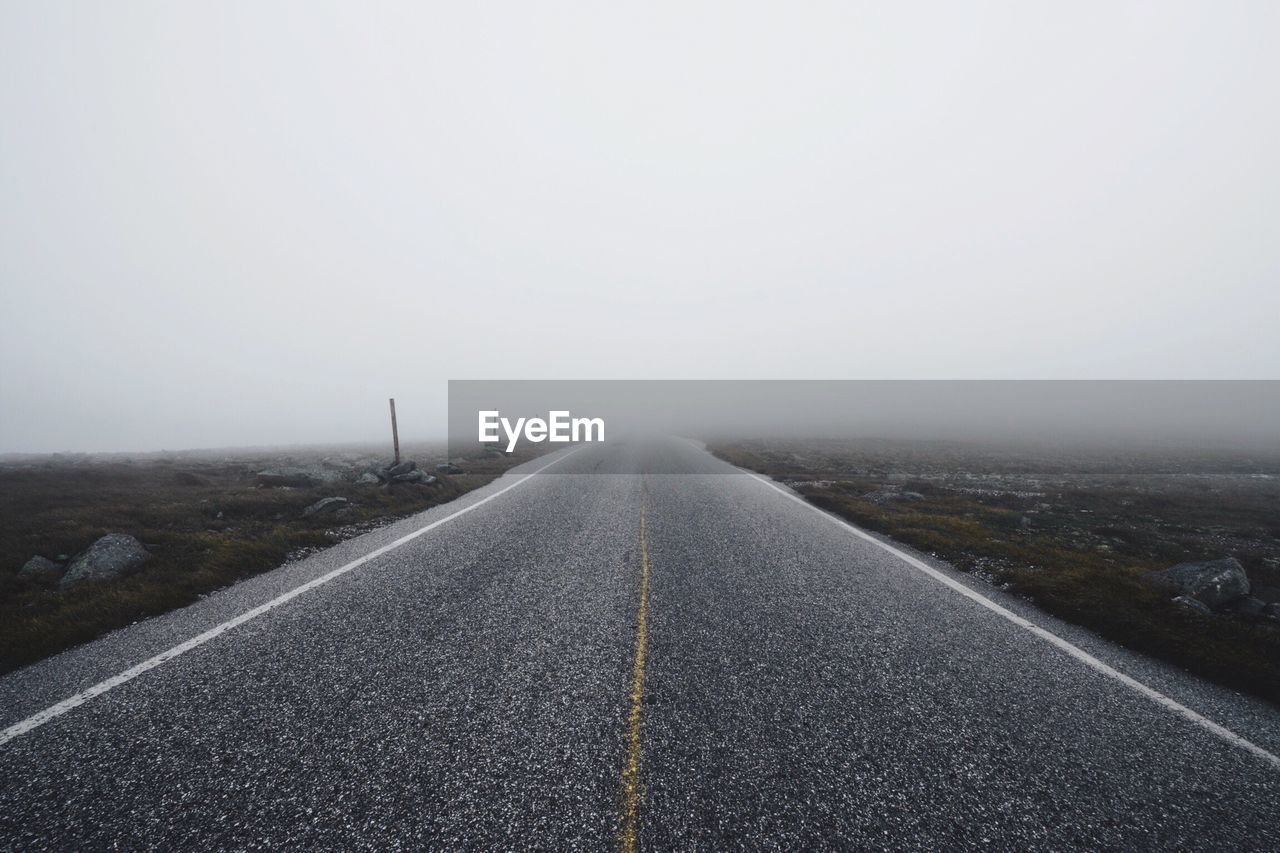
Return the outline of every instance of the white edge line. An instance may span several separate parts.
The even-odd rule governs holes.
[[[215,638],[353,570],[423,535],[428,532],[493,500],[581,450],[583,446],[579,446],[495,492],[451,514],[432,522],[331,571],[282,594],[68,698],[4,729],[0,734],[0,746],[149,671]]]
[[[951,578],[917,558],[873,536],[844,520],[808,502],[801,497],[764,477],[744,469],[745,473],[783,495],[846,529],[858,537],[899,558],[914,568],[994,613],[1048,642],[1098,672],[1120,683],[1162,707],[1180,716],[1229,743],[1249,752],[1280,770],[1280,757],[1250,741],[1154,689],[1117,670],[1070,642],[1014,613],[967,586]]]

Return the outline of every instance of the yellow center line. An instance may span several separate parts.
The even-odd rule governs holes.
[[[640,792],[640,775],[642,711],[647,643],[647,628],[649,569],[646,532],[647,483],[642,488],[639,529],[639,548],[641,567],[634,654],[628,716],[625,737],[626,752],[622,776],[622,822],[619,839],[623,853],[633,853],[636,848]]]

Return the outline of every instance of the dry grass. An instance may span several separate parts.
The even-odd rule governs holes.
[[[825,446],[823,453],[801,452],[774,444],[747,443],[713,448],[730,462],[792,483],[809,501],[860,526],[939,557],[1031,601],[1053,615],[1088,628],[1120,644],[1186,668],[1201,676],[1280,704],[1280,623],[1263,617],[1200,615],[1171,604],[1168,595],[1143,580],[1143,573],[1185,560],[1235,555],[1247,566],[1256,591],[1273,596],[1280,581],[1276,558],[1280,551],[1280,513],[1273,482],[1250,475],[1211,477],[1101,477],[1095,469],[1073,473],[1070,462],[1029,459],[1004,468],[992,479],[1005,485],[1005,491],[967,488],[975,471],[989,475],[994,467],[990,459],[956,458],[954,447],[940,455],[914,448],[909,462],[901,449]],[[876,500],[869,496],[887,488],[919,494],[911,499]],[[887,475],[892,470],[930,471],[928,479],[904,480]],[[1145,463],[1167,472],[1172,463]],[[1049,490],[1037,496],[1018,488]]]
[[[0,672],[9,671],[141,619],[192,603],[211,591],[278,566],[291,556],[328,546],[370,528],[453,499],[488,482],[522,459],[496,456],[466,463],[466,474],[440,477],[437,484],[360,485],[352,481],[375,457],[345,472],[342,480],[311,488],[267,489],[256,487],[255,472],[280,464],[318,463],[322,454],[293,451],[289,457],[261,453],[214,460],[200,455],[96,460],[50,458],[0,466]],[[145,543],[155,556],[137,574],[109,583],[87,584],[63,591],[17,578],[18,569],[35,553],[51,558],[74,554],[110,531],[128,533]],[[303,508],[328,495],[347,497],[355,506],[341,515],[302,516]],[[428,471],[439,460],[418,454]]]

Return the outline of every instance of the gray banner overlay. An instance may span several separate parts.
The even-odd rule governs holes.
[[[1028,445],[1083,445],[1140,450],[1192,449],[1280,451],[1280,381],[957,381],[709,380],[687,381],[645,380],[456,380],[449,383],[449,440],[451,456],[507,451],[514,439],[522,449],[533,443],[555,449],[577,443],[610,444],[660,433],[713,442],[748,439],[880,439],[914,441],[951,441]],[[480,442],[482,416],[488,419],[487,442]]]

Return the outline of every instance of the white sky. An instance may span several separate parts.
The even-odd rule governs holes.
[[[173,448],[382,438],[391,394],[410,437],[442,430],[446,378],[1280,378],[1280,4],[1269,2],[668,3],[85,3],[0,1],[0,451]]]

